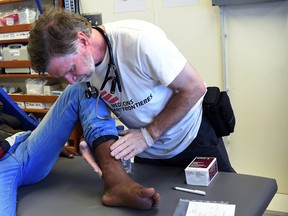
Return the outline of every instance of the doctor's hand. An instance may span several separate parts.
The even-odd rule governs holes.
[[[121,137],[122,135],[122,137],[110,146],[111,154],[111,156],[118,160],[118,159],[122,159],[127,160],[142,152],[153,145],[154,142],[148,131],[144,128],[140,128],[142,129],[132,129],[118,132]]]

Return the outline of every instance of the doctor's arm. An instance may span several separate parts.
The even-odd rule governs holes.
[[[206,92],[206,87],[204,83],[200,77],[191,64],[187,62],[182,70],[178,75],[171,83],[168,87],[173,89],[174,93],[168,102],[165,108],[160,113],[144,130],[130,130],[124,132],[125,136],[121,139],[117,141],[110,147],[111,151],[111,155],[118,159],[123,158],[127,159],[131,158],[150,147],[153,143],[157,140],[169,129],[174,125],[179,122]]]

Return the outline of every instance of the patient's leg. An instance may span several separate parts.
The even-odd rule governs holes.
[[[103,179],[105,187],[105,191],[102,199],[102,203],[107,206],[123,206],[132,208],[143,209],[148,209],[152,207],[157,207],[160,201],[160,195],[156,192],[154,188],[146,188],[141,185],[133,180],[125,171],[123,167],[121,161],[117,160],[110,156],[110,145],[115,141],[113,140],[100,144],[95,151],[95,156],[100,167],[103,173]]]

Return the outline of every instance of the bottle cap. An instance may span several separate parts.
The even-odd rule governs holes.
[[[116,129],[119,131],[123,131],[124,130],[124,126],[123,125],[120,125],[116,126]]]

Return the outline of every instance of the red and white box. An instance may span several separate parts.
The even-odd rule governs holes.
[[[186,183],[190,185],[207,186],[208,186],[218,172],[218,170],[217,161],[215,157],[196,157],[185,169],[185,171]]]

